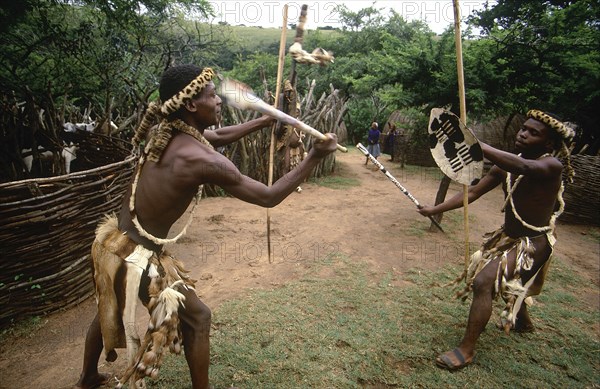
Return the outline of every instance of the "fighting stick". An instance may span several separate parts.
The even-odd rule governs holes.
[[[326,140],[327,136],[314,128],[264,102],[254,94],[250,87],[238,81],[230,79],[224,79],[219,86],[219,93],[226,104],[233,106],[240,109],[251,109],[272,117],[286,124],[288,124],[308,134],[321,140]],[[338,144],[337,149],[343,152],[347,152],[346,148]]]
[[[357,147],[371,162],[377,166],[382,173],[391,181],[420,209],[422,206],[414,196],[398,181],[393,176],[376,158],[372,156],[364,146],[358,142]],[[445,232],[441,226],[432,216],[428,216],[431,221],[440,231]]]

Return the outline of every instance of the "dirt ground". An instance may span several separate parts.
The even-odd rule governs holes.
[[[375,275],[391,271],[400,275],[409,269],[434,270],[447,263],[462,264],[464,249],[464,231],[462,225],[462,211],[454,215],[447,215],[442,222],[447,233],[429,232],[429,221],[417,213],[414,204],[380,172],[371,164],[364,166],[365,158],[355,149],[346,154],[337,153],[337,175],[359,180],[361,184],[341,189],[333,189],[309,183],[302,185],[302,192],[290,195],[282,204],[270,210],[272,258],[268,259],[266,223],[267,210],[232,198],[214,198],[202,200],[195,214],[195,219],[186,236],[169,249],[185,263],[193,278],[197,279],[197,294],[216,312],[222,302],[244,296],[250,290],[258,288],[272,289],[311,273],[313,262],[332,253],[340,253],[356,261],[362,261]],[[43,318],[44,326],[32,333],[0,344],[0,388],[66,388],[76,382],[80,372],[86,330],[95,313],[95,301],[91,298],[74,308]],[[556,254],[589,282],[581,288],[581,294],[592,306],[599,307],[600,268],[599,229],[595,227],[559,224]],[[384,155],[379,159],[405,187],[423,204],[432,204],[441,178],[430,169],[411,168],[403,170]],[[483,233],[497,228],[502,222],[500,189],[496,189],[469,207],[471,245],[479,244]],[[106,364],[101,357],[100,371],[118,374],[123,370],[124,349],[116,363]],[[145,318],[142,311],[139,325],[141,334]],[[457,191],[460,186],[452,184],[449,195]]]

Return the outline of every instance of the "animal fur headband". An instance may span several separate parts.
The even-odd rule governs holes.
[[[532,118],[545,124],[552,128],[565,140],[570,141],[575,135],[574,130],[555,118],[539,110],[530,110],[527,114],[527,118]]]
[[[190,82],[187,86],[163,103],[161,109],[162,115],[167,116],[176,111],[188,100],[202,91],[215,75],[215,72],[209,67],[203,69],[200,75]]]

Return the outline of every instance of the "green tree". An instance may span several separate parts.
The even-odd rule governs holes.
[[[475,48],[481,53],[482,46],[487,46],[489,62],[494,65],[478,68],[479,72],[485,72],[494,78],[487,84],[488,101],[496,110],[522,112],[530,108],[537,107],[560,114],[564,118],[579,123],[586,131],[587,141],[596,141],[595,152],[597,152],[600,121],[597,114],[597,108],[600,104],[600,4],[595,0],[559,1],[543,1],[527,0],[519,1],[499,0],[496,5],[479,12],[470,22],[481,29],[483,38],[476,42]],[[480,74],[480,79],[486,75]]]
[[[197,29],[184,29],[183,12],[194,12],[202,16],[208,15],[211,9],[207,0],[182,0],[178,1],[156,0],[127,1],[89,0],[85,1],[35,0],[25,0],[21,7],[15,6],[4,9],[0,16],[1,20],[5,22],[0,40],[0,92],[6,95],[14,93],[19,98],[25,94],[24,87],[28,87],[41,105],[48,98],[70,95],[74,103],[83,106],[92,105],[99,115],[109,115],[112,107],[135,107],[148,95],[147,91],[156,85],[156,75],[173,62],[187,59],[186,54],[200,48],[210,47],[211,43],[201,39],[211,34],[203,34]],[[174,23],[164,23],[169,17]]]
[[[336,56],[336,62],[318,79],[323,87],[331,84],[340,89],[349,100],[349,108],[346,120],[350,135],[356,140],[362,139],[371,121],[384,122],[393,110],[411,106],[420,105],[429,100],[430,94],[425,85],[429,85],[439,66],[435,61],[435,36],[423,22],[408,22],[391,9],[386,17],[380,11],[372,6],[354,13],[341,5],[337,10],[343,25],[338,35],[328,41],[319,35],[319,46],[333,50]]]

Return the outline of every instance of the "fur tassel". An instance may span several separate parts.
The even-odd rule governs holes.
[[[153,262],[150,266],[148,273],[148,277],[151,278],[155,278],[159,277],[159,274],[156,266]]]
[[[99,243],[103,243],[107,238],[110,235],[115,231],[118,230],[118,220],[115,214],[113,213],[111,214],[104,215],[103,219],[98,225],[95,232],[96,234],[96,239]]]
[[[151,320],[154,327],[155,328],[159,327],[163,322],[170,319],[172,315],[178,311],[180,304],[182,305],[185,300],[185,296],[181,293],[175,290],[174,287],[181,285],[183,285],[183,281],[179,280],[169,287],[166,288],[159,294],[157,303],[151,315]]]
[[[140,380],[147,376],[153,378],[157,377],[160,369],[165,351],[169,350],[178,354],[181,350],[181,335],[179,332],[179,323],[178,310],[185,300],[185,296],[173,288],[186,286],[183,280],[179,280],[152,297],[148,307],[151,313],[148,329],[141,347],[136,358],[137,363],[131,366],[120,380],[123,383],[130,379],[136,381]],[[152,291],[153,283],[155,287],[160,287],[160,281],[165,281],[160,277],[152,280],[150,288]]]

